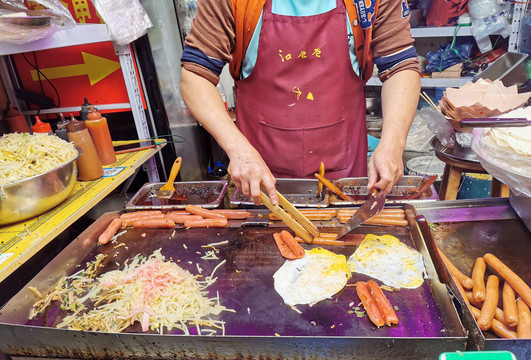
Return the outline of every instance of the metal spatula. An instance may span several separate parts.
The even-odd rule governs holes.
[[[368,198],[341,229],[338,234],[336,240],[337,240],[354,229],[355,228],[363,223],[370,218],[378,213],[384,208],[386,197],[382,195],[374,188],[370,193]]]
[[[182,161],[181,157],[178,157],[173,164],[167,181],[165,185],[160,188],[157,193],[157,198],[168,199],[172,197],[176,190],[174,186],[174,182],[177,176],[181,166]]]

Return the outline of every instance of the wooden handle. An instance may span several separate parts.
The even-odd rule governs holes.
[[[283,207],[286,211],[294,217],[296,221],[306,229],[309,233],[315,237],[319,235],[319,231],[316,226],[316,225],[312,223],[309,219],[291,204],[284,196],[277,191],[277,193],[279,200],[279,205]]]
[[[295,232],[295,234],[304,239],[307,243],[311,243],[313,239],[310,235],[304,228],[304,227],[295,220],[278,205],[273,205],[267,195],[261,191],[261,201],[269,210],[277,215],[289,228]]]

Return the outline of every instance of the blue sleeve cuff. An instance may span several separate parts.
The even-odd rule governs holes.
[[[415,47],[411,46],[395,54],[374,59],[374,62],[378,69],[379,74],[387,70],[391,69],[398,64],[406,60],[413,59],[417,59],[417,53]]]
[[[225,65],[224,61],[206,56],[202,51],[196,48],[190,47],[192,46],[185,45],[181,59],[181,63],[194,63],[206,68],[219,76],[221,74],[222,70]]]

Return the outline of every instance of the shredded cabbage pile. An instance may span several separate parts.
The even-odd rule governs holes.
[[[208,298],[206,288],[215,282],[214,272],[222,263],[218,264],[211,276],[206,277],[204,281],[198,281],[199,275],[195,276],[172,261],[166,261],[159,249],[147,258],[140,255],[135,256],[122,270],[109,271],[96,277],[97,269],[106,255],[99,255],[94,262],[88,263],[87,270],[82,270],[67,278],[61,279],[53,291],[34,305],[30,315],[30,320],[41,312],[55,300],[61,300],[61,308],[70,312],[57,327],[78,330],[121,332],[136,322],[140,323],[144,332],[150,329],[162,333],[165,327],[170,332],[174,327],[189,335],[188,326],[195,325],[199,334],[216,333],[216,329],[220,329],[224,332],[224,322],[212,319],[210,315],[217,315],[223,311],[234,311],[221,306],[218,297]],[[86,305],[87,300],[92,303],[90,311]],[[210,327],[215,329],[201,329],[200,326]],[[38,296],[36,289],[31,290]]]
[[[3,135],[0,139],[0,186],[6,185],[21,180],[50,171],[76,158],[79,153],[72,143],[67,142],[56,136],[43,133],[27,134],[29,133],[11,133]]]

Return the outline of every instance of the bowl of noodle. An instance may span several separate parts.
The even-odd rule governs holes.
[[[43,134],[11,133],[0,137],[0,225],[10,224],[37,216],[55,207],[67,198],[72,191],[76,181],[77,175],[76,159],[80,156],[81,152],[75,145],[61,139],[54,135]]]

